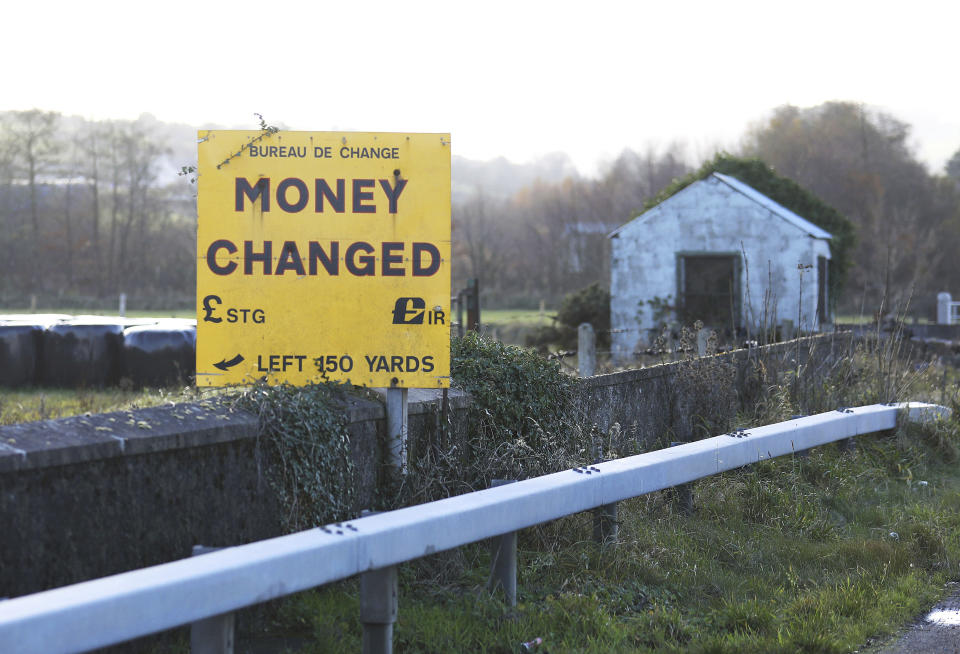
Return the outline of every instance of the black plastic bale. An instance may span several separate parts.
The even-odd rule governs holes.
[[[44,327],[37,324],[0,324],[0,386],[16,387],[36,384],[40,358],[39,354],[40,340]]]
[[[121,369],[121,354],[124,326],[122,322],[86,322],[70,321],[49,326],[42,334],[42,358],[40,384],[69,388],[102,387],[118,383]]]
[[[162,324],[129,327],[124,331],[123,342],[124,374],[136,387],[149,386],[164,386],[188,384],[195,375],[195,327],[191,325],[166,325]]]

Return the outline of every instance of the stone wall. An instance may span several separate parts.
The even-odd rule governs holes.
[[[179,405],[0,426],[0,521],[6,528],[0,531],[0,597],[11,597],[190,556],[192,545],[229,546],[277,536],[282,534],[279,504],[264,475],[270,463],[259,449],[257,417],[220,403]],[[353,397],[346,409],[358,487],[356,512],[372,505],[378,473],[379,452],[386,435],[385,409],[380,402]],[[434,392],[410,391],[409,428],[413,444],[432,437],[439,423],[442,410]],[[467,404],[464,394],[452,390],[448,406],[455,422]]]
[[[252,541],[278,534],[277,506],[264,480],[256,439],[256,421],[252,416],[208,407],[186,405],[28,423],[0,428],[0,515],[6,528],[0,532],[0,596],[14,596],[188,556],[194,544],[221,545]]]
[[[596,424],[600,432],[607,432],[615,422],[626,436],[643,448],[657,441],[688,441],[715,435],[729,428],[729,423],[739,410],[752,407],[762,390],[761,385],[778,382],[787,371],[796,369],[798,359],[811,377],[824,377],[835,360],[848,353],[853,345],[852,335],[844,333],[819,335],[776,344],[739,350],[708,357],[696,358],[587,378],[583,380],[579,407],[584,417]]]

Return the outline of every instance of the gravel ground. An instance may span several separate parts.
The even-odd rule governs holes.
[[[873,651],[877,654],[960,654],[960,584],[953,582],[947,585],[951,595],[931,609],[929,613],[921,618],[896,640]]]

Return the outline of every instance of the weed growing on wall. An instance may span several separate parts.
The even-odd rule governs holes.
[[[806,415],[833,410],[842,407],[911,400],[935,402],[945,398],[933,392],[937,385],[938,368],[917,356],[908,342],[895,335],[888,338],[873,336],[851,341],[847,344],[813,339],[797,339],[788,360],[782,361],[752,353],[744,375],[737,385],[741,394],[739,422],[744,426],[764,424],[786,420],[795,415]]]
[[[352,517],[354,485],[354,466],[351,457],[346,413],[343,409],[343,398],[348,386],[327,382],[298,387],[287,385],[270,386],[258,383],[241,394],[237,400],[241,407],[259,416],[261,428],[259,444],[267,462],[267,478],[283,507],[283,524],[287,531],[297,531]]]
[[[736,367],[729,359],[712,356],[696,357],[691,355],[678,362],[670,394],[671,401],[678,404],[673,413],[678,423],[673,426],[673,435],[682,441],[698,440],[711,437],[724,432],[731,428],[736,417],[739,399],[737,390]],[[681,329],[679,345],[684,352],[697,352],[697,333],[703,328],[699,320],[691,331],[685,327]],[[716,340],[715,335],[708,343],[708,352],[715,352]]]
[[[561,373],[558,362],[547,360],[522,348],[506,345],[471,332],[462,338],[452,340],[451,371],[455,385],[470,394],[478,411],[506,438],[523,438],[536,447],[543,433],[557,431],[569,422],[573,395],[577,380]]]
[[[506,345],[471,332],[452,341],[451,370],[454,386],[471,394],[471,405],[455,427],[444,425],[431,443],[417,447],[400,499],[406,504],[418,503],[489,487],[491,479],[524,479],[579,465],[587,460],[589,443],[574,408],[574,395],[578,380],[560,372],[559,364],[518,347]]]

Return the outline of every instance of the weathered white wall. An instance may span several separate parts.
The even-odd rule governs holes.
[[[648,345],[654,324],[652,312],[645,301],[660,297],[676,303],[678,292],[677,253],[741,253],[745,258],[740,281],[744,324],[761,325],[766,301],[767,324],[775,324],[784,319],[792,320],[804,330],[819,329],[816,312],[818,287],[817,256],[831,257],[827,241],[813,238],[804,231],[716,178],[711,177],[693,184],[622,228],[612,240],[611,283],[611,319],[613,332],[613,353],[616,361],[626,361],[639,347]],[[801,274],[797,266],[802,264],[812,266]]]

